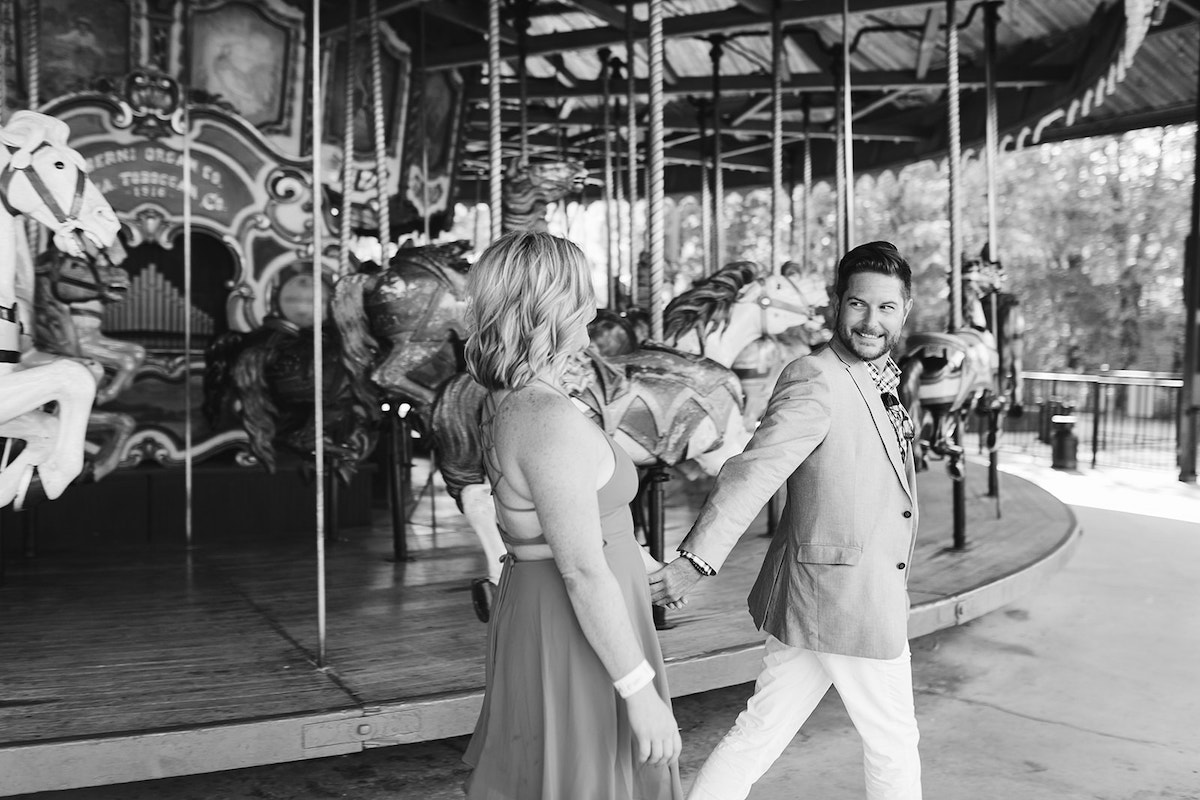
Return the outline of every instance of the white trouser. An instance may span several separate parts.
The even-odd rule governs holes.
[[[867,800],[921,800],[918,732],[914,710],[909,647],[896,659],[882,660],[824,653],[788,646],[771,635],[767,640],[763,668],[757,679],[755,691],[730,731],[714,749],[700,771],[688,796],[689,800],[745,800],[752,786],[772,765],[811,714],[832,683],[837,690],[863,742]],[[819,797],[819,791],[805,796]]]

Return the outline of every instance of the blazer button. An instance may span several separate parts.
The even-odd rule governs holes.
[[[897,564],[897,569],[901,570],[905,569],[906,565],[904,562],[901,562]]]
[[[911,518],[913,513],[909,510],[905,510],[903,513],[903,517],[906,518]]]

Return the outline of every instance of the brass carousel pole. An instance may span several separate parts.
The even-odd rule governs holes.
[[[323,357],[321,331],[323,310],[322,239],[321,145],[323,138],[323,102],[321,82],[321,54],[320,3],[313,3],[311,40],[312,168],[312,209],[313,231],[312,247],[313,313],[314,436],[315,482],[315,513],[317,564],[318,643],[317,666],[324,669],[326,658],[326,616],[324,451],[322,437],[324,429],[324,407],[322,395],[323,377]],[[369,0],[374,11],[375,0]]]
[[[853,126],[851,83],[849,22],[849,0],[843,0],[843,31],[841,69],[841,87],[840,110],[842,121],[841,129],[843,158],[841,165],[844,173],[838,178],[845,181],[845,189],[842,194],[845,205],[843,218],[844,226],[844,246],[842,253],[855,246],[855,205],[852,124]]]
[[[663,310],[662,297],[665,250],[665,199],[664,184],[663,107],[664,45],[662,0],[649,0],[649,75],[648,130],[649,152],[647,164],[647,186],[651,339],[661,342],[663,335]],[[649,549],[653,558],[662,561],[665,553],[664,531],[665,515],[663,482],[666,478],[666,468],[659,466],[651,469],[649,501]],[[666,628],[665,609],[655,605],[653,612],[656,628]]]
[[[700,138],[701,181],[701,234],[703,259],[702,272],[706,275],[715,272],[712,231],[712,205],[707,140],[707,102],[701,97],[697,102],[697,121]]]
[[[603,154],[605,227],[606,239],[606,307],[617,311],[617,298],[614,290],[618,267],[615,253],[617,252],[617,233],[614,209],[614,189],[613,150],[610,133],[611,121],[611,51],[607,48],[602,48],[597,52],[601,61],[602,101],[602,134],[604,142]]]
[[[811,255],[811,234],[810,217],[811,191],[813,176],[811,128],[810,124],[811,112],[811,95],[806,94],[804,101],[804,146],[802,167],[801,222],[801,262],[806,268],[810,265]]]
[[[958,57],[959,53],[956,16],[956,0],[946,0],[946,43],[948,78],[948,142],[950,281],[950,333],[956,333],[962,328],[961,217],[960,195],[961,146]],[[965,486],[966,461],[960,456],[961,478],[953,482],[953,549],[958,550],[966,549],[966,505]],[[961,453],[962,441],[962,425],[954,425],[953,443]]]
[[[721,104],[721,74],[720,63],[723,52],[723,38],[718,36],[713,38],[710,49],[710,57],[712,65],[713,101],[712,115],[713,123],[712,152],[713,170],[713,272],[719,270],[725,257],[724,248],[724,202],[721,135],[722,135]]]
[[[985,258],[989,262],[999,262],[997,195],[998,130],[995,68],[996,56],[996,30],[999,14],[999,3],[989,1],[984,8],[985,78],[986,110],[984,150],[987,188],[987,250]],[[998,364],[995,390],[996,398],[988,412],[988,441],[989,458],[987,495],[996,499],[996,516],[1001,517],[1000,496],[1000,475],[998,465],[998,438],[1000,434],[1000,416],[1005,410],[1007,363],[1010,357],[1006,350],[1001,334],[997,287],[989,296],[993,334],[996,340]]]
[[[500,237],[502,230],[502,183],[503,179],[501,105],[502,99],[500,73],[501,65],[500,0],[488,0],[488,54],[489,134],[489,202],[490,235],[493,242]]]
[[[355,114],[354,93],[359,66],[357,58],[356,37],[357,17],[357,0],[347,0],[346,61],[343,89],[344,94],[341,187],[342,191],[340,207],[338,211],[339,227],[339,276],[346,276],[352,272],[351,256],[352,232],[352,189],[355,183],[354,144],[354,118]],[[337,536],[338,522],[338,483],[334,478],[330,481],[329,528],[327,534],[333,542]],[[321,331],[314,331],[314,336],[321,336]]]
[[[628,198],[630,239],[629,282],[629,306],[636,306],[638,302],[638,263],[635,208],[637,200],[638,150],[637,101],[635,82],[634,26],[634,3],[626,3],[626,61],[627,83],[627,138]]]
[[[782,216],[781,197],[783,190],[782,180],[783,166],[782,139],[782,78],[783,56],[782,21],[781,17],[782,0],[773,0],[772,7],[772,177],[770,261],[772,270],[777,274],[781,272],[783,263],[780,220]]]

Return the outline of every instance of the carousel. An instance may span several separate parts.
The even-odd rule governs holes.
[[[505,230],[547,228],[585,244],[604,305],[592,327],[593,346],[571,373],[576,401],[632,455],[644,476],[635,514],[653,556],[672,552],[723,460],[746,444],[782,365],[827,340],[830,268],[855,237],[854,176],[932,157],[949,164],[947,329],[913,333],[904,354],[904,400],[920,423],[922,452],[939,464],[923,473],[912,636],[968,621],[1026,592],[1067,560],[1080,531],[1068,509],[1034,486],[999,475],[996,443],[1021,394],[1021,299],[1005,291],[994,176],[1004,153],[1092,125],[1118,98],[1140,48],[1191,4],[1070,0],[1049,4],[901,0],[503,3],[402,0],[0,0],[0,249],[0,641],[0,796],[147,779],[325,756],[470,732],[482,698],[486,622],[502,551],[477,439],[482,390],[463,372],[465,277],[477,253]],[[674,692],[685,695],[752,679],[763,645],[742,604],[774,526],[773,502],[733,553],[725,579],[678,612],[655,611]],[[726,193],[751,187],[771,190],[770,235],[752,258],[727,241]],[[987,161],[989,234],[983,243],[962,240],[960,170],[966,156]],[[837,192],[832,242],[819,239],[810,199],[819,182]],[[968,423],[981,426],[988,465],[969,470],[963,436]],[[701,251],[705,274],[686,287],[673,270],[687,246]]]

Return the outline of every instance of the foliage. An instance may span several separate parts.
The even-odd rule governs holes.
[[[1195,129],[1194,124],[1047,145],[999,155],[997,167],[997,253],[1005,267],[1006,289],[1021,298],[1028,326],[1026,369],[1082,371],[1104,368],[1179,371],[1183,346],[1183,250],[1191,206]],[[949,288],[948,168],[946,162],[924,161],[898,171],[860,177],[855,188],[855,243],[884,238],[895,243],[913,264],[915,308],[907,330],[943,330],[947,327]],[[770,244],[770,199],[768,189],[727,196],[726,260],[748,257],[767,264]],[[980,154],[968,158],[961,173],[962,249],[965,259],[978,255],[988,238],[986,169]],[[819,184],[808,197],[810,234],[807,263],[824,271],[831,281],[837,258],[835,192],[828,184]],[[803,192],[797,189],[795,230],[784,234],[785,256],[803,261],[801,228]]]

